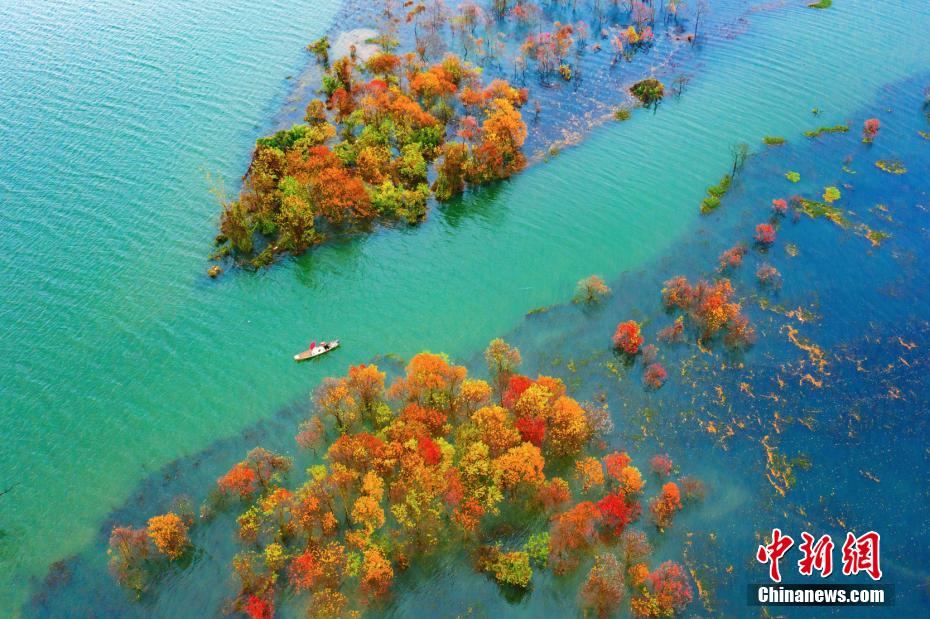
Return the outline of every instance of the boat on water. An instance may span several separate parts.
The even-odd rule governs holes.
[[[312,342],[307,350],[294,355],[294,360],[298,362],[306,360],[320,356],[340,346],[339,339],[327,342]]]

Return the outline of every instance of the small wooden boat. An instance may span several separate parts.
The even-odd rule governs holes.
[[[334,341],[326,342],[314,343],[311,347],[304,351],[294,355],[294,360],[298,362],[306,360],[320,356],[340,346],[339,340],[332,340]]]

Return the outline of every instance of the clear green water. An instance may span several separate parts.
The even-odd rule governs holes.
[[[706,185],[717,180],[728,164],[728,145],[742,139],[757,145],[763,134],[795,135],[818,124],[833,124],[872,100],[884,84],[930,68],[925,42],[930,12],[925,4],[885,5],[845,1],[824,12],[793,5],[749,15],[745,35],[706,44],[699,75],[680,102],[665,104],[658,115],[637,114],[631,122],[598,128],[584,144],[506,184],[434,211],[425,227],[386,232],[327,248],[259,274],[233,273],[214,283],[204,276],[216,211],[203,173],[218,173],[233,188],[255,137],[267,128],[304,61],[303,44],[327,28],[337,4],[284,2],[259,6],[236,2],[204,7],[172,2],[155,5],[116,1],[101,5],[23,3],[0,8],[0,132],[0,255],[2,260],[0,382],[0,485],[21,484],[0,500],[1,609],[22,603],[30,577],[40,577],[49,563],[85,548],[112,507],[122,503],[142,476],[247,426],[305,395],[320,377],[383,353],[409,354],[425,347],[464,357],[518,324],[528,309],[566,299],[578,278],[594,272],[611,278],[664,254],[699,226],[697,207]],[[340,336],[345,348],[314,365],[296,366],[290,359],[310,338]]]

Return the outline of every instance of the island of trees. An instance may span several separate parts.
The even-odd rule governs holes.
[[[523,149],[528,130],[521,109],[529,100],[527,73],[535,74],[542,89],[534,89],[533,122],[539,120],[543,101],[558,110],[566,99],[576,99],[583,79],[582,58],[605,51],[611,68],[656,45],[656,31],[664,27],[665,40],[672,46],[694,42],[707,3],[702,0],[687,8],[682,2],[570,3],[539,4],[522,0],[495,0],[486,5],[463,1],[450,8],[439,0],[400,3],[389,0],[375,10],[380,34],[340,58],[331,58],[332,45],[325,37],[307,46],[324,71],[319,96],[308,103],[302,123],[258,140],[237,198],[224,200],[214,259],[232,256],[239,265],[266,266],[282,253],[298,254],[336,234],[367,230],[379,223],[418,223],[425,218],[430,200],[446,201],[469,188],[512,176],[527,164]],[[628,101],[655,108],[664,96],[664,85],[652,76],[612,93],[619,104]],[[628,118],[628,108],[621,107],[617,117]],[[679,77],[678,95],[687,78]]]
[[[506,591],[520,592],[531,588],[536,571],[547,570],[558,576],[585,573],[576,597],[583,611],[605,617],[629,608],[636,617],[670,617],[684,611],[694,596],[687,572],[679,563],[654,559],[651,547],[673,523],[677,513],[704,496],[702,483],[686,476],[673,480],[676,469],[667,454],[654,456],[645,475],[625,451],[603,452],[613,427],[606,405],[573,400],[560,379],[547,376],[528,377],[519,373],[520,352],[497,339],[485,351],[490,380],[478,380],[440,354],[420,353],[411,359],[404,372],[388,385],[386,373],[374,365],[353,366],[345,377],[325,379],[313,395],[314,413],[301,427],[296,442],[319,457],[298,482],[289,458],[257,447],[220,477],[197,515],[187,506],[151,518],[145,528],[114,527],[110,541],[110,566],[118,582],[138,593],[154,585],[159,575],[193,551],[192,533],[207,520],[236,512],[241,550],[230,565],[237,582],[228,610],[259,618],[271,617],[284,600],[303,605],[310,617],[341,617],[379,608],[391,598],[395,580],[413,565],[439,553],[460,556]]]
[[[415,54],[398,55],[386,48],[364,61],[353,55],[337,59],[325,72],[323,86],[324,99],[313,99],[306,108],[305,122],[258,140],[239,198],[224,204],[219,241],[257,266],[268,264],[281,252],[299,253],[325,239],[326,232],[363,228],[377,221],[400,221],[415,224],[426,216],[428,198],[447,200],[471,186],[509,177],[523,168],[526,161],[521,149],[528,133],[519,108],[527,101],[527,92],[499,79],[483,85],[478,69],[451,53],[435,64],[426,64]],[[268,242],[254,257],[256,232]]]

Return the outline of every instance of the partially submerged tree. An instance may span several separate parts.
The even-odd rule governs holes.
[[[655,111],[661,101],[664,97],[664,85],[658,80],[654,78],[648,78],[635,83],[630,88],[631,94],[639,100],[645,108],[652,107]]]

